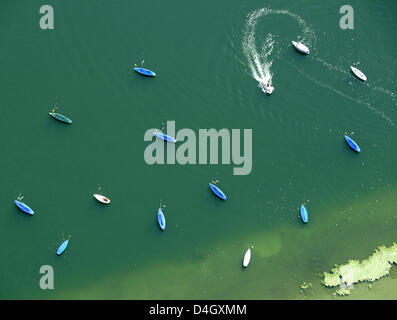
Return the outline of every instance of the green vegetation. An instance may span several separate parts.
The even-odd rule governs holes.
[[[300,287],[302,291],[306,290],[312,287],[312,284],[311,283],[303,282],[301,286]]]
[[[331,273],[324,272],[322,283],[328,287],[335,287],[339,285],[342,286],[333,295],[349,295],[351,287],[354,283],[365,281],[372,282],[381,278],[389,274],[390,269],[394,263],[397,264],[397,243],[393,243],[391,247],[380,246],[369,258],[360,262],[359,260],[350,260],[345,264],[340,266],[336,265],[331,271]]]

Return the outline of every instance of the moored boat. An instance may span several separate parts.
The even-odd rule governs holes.
[[[14,200],[14,202],[18,207],[21,210],[26,213],[33,216],[34,212],[29,206],[22,202],[18,200]]]
[[[57,120],[65,123],[71,124],[72,122],[72,120],[65,116],[59,113],[51,112],[49,112],[50,115]]]
[[[247,267],[249,265],[251,257],[251,249],[249,248],[246,252],[244,256],[243,263],[243,267]]]
[[[352,66],[351,65],[351,70],[355,76],[359,79],[363,81],[367,81],[367,78],[365,74],[360,70]]]
[[[345,140],[346,141],[350,148],[359,153],[360,151],[361,153],[361,150],[359,146],[353,139],[346,135],[344,136]]]
[[[302,203],[300,210],[301,217],[304,223],[307,223],[308,221],[308,214],[307,210],[303,204]]]
[[[93,194],[94,197],[100,202],[105,204],[109,204],[110,203],[110,199],[100,194]]]
[[[159,225],[162,230],[165,230],[166,224],[165,216],[164,215],[161,208],[159,208],[158,211],[158,221]]]
[[[209,185],[214,194],[219,198],[223,200],[226,200],[227,199],[226,196],[223,191],[214,184],[210,183],[209,184]]]
[[[156,73],[148,69],[138,67],[134,67],[134,70],[140,74],[144,76],[151,77],[155,77],[156,75]]]
[[[154,135],[159,138],[167,142],[171,142],[174,143],[178,141],[174,138],[161,132],[154,131],[156,132],[153,132]]]
[[[310,54],[310,51],[308,47],[302,43],[300,42],[292,41],[292,43],[298,52],[302,53],[307,55]]]
[[[63,242],[59,247],[56,253],[57,255],[61,255],[66,249],[68,245],[69,241],[70,240],[67,240]]]

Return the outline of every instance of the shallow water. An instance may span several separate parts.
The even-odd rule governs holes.
[[[55,13],[55,29],[43,31],[38,27],[40,2],[36,0],[4,1],[0,9],[1,62],[0,132],[2,139],[0,210],[0,299],[60,299],[332,299],[333,289],[323,288],[319,274],[351,259],[365,259],[380,245],[390,245],[396,240],[397,212],[396,132],[397,114],[396,55],[397,3],[390,1],[349,1],[355,11],[355,30],[341,30],[339,25],[341,1],[201,1],[197,3],[178,1],[52,1]],[[176,129],[253,129],[253,171],[247,176],[233,176],[233,165],[147,165],[142,157],[145,149],[144,132],[150,128],[160,128],[165,120],[176,120]],[[393,275],[394,265],[390,276],[375,282],[370,290],[366,284],[356,284],[349,299],[395,299],[397,281]],[[39,268],[46,264],[54,266],[55,290],[41,290]],[[57,122],[48,115],[56,96],[60,112],[74,120],[70,126]],[[20,192],[36,213],[33,217],[21,214],[13,202]],[[142,78],[131,70],[134,64],[141,64],[143,59],[144,66],[158,73],[155,79]],[[215,199],[207,183],[216,179],[228,198],[225,202]],[[290,41],[295,39],[304,40],[311,50],[309,57],[297,54]],[[165,204],[166,230],[162,233],[157,224],[157,210],[161,200]],[[353,137],[363,151],[359,154],[352,153],[342,137],[346,132]],[[107,206],[100,205],[93,197],[99,184],[112,203]],[[258,87],[258,80],[270,80],[275,89],[271,97],[265,96]],[[359,81],[350,73],[350,65],[355,65],[368,76],[366,84]],[[240,265],[248,246],[253,246],[251,263],[245,271]],[[309,223],[305,225],[300,221],[299,208],[304,202],[309,212]],[[71,238],[65,253],[59,257],[54,252],[69,234]],[[304,281],[314,284],[304,296],[299,291]]]

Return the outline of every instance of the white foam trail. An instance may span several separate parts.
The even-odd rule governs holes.
[[[347,74],[349,73],[350,69],[349,67],[348,71],[337,66],[335,66],[325,61],[321,58],[320,57],[316,57],[315,60],[319,62],[324,66],[330,70],[333,70],[338,71],[342,73]]]
[[[377,109],[370,103],[356,98],[354,98],[338,90],[331,86],[320,81],[314,77],[306,74],[306,73],[301,70],[300,70],[293,64],[289,62],[288,63],[293,67],[300,73],[307,77],[308,79],[321,86],[328,89],[341,96],[357,103],[364,105],[370,110],[376,114],[379,115],[389,123],[392,127],[396,126],[392,119],[385,114],[384,112]]]
[[[248,61],[248,65],[255,80],[259,82],[270,83],[271,85],[272,77],[270,70],[272,63],[270,56],[274,48],[275,40],[275,35],[271,33],[268,33],[260,50],[257,50],[255,34],[257,22],[264,16],[275,14],[281,14],[289,16],[296,20],[303,30],[303,35],[301,40],[310,46],[314,38],[314,34],[303,19],[297,15],[285,10],[275,10],[268,8],[262,8],[252,12],[247,15],[247,19],[244,30],[242,43],[243,51]]]
[[[389,90],[382,87],[378,87],[372,86],[371,89],[372,89],[379,92],[383,93],[391,97],[392,100],[395,105],[397,106],[396,95],[397,94]]]
[[[367,82],[362,84],[368,88],[366,89],[372,90],[388,95],[392,100],[395,105],[397,105],[396,97],[396,93],[382,87],[377,87]],[[351,73],[350,72],[350,68],[346,69],[342,69],[341,67],[335,66],[325,61],[321,58],[317,57],[315,60],[319,62],[330,70],[338,71],[346,75]],[[355,64],[358,65],[359,63]]]
[[[243,34],[242,48],[252,74],[253,78],[259,82],[267,83],[271,84],[272,76],[270,69],[272,65],[271,55],[273,51],[276,41],[275,42],[276,34],[268,33],[259,51],[257,50],[255,34],[258,21],[263,17],[274,14],[276,15],[280,14],[288,16],[297,21],[303,32],[301,37],[297,39],[310,47],[314,47],[316,38],[313,31],[301,17],[286,10],[275,10],[268,8],[263,8],[253,11],[248,14]],[[313,77],[306,74],[302,71],[298,70],[315,83],[328,89],[350,100],[354,101],[367,107],[376,114],[381,115],[393,128],[396,124],[384,112],[377,109],[371,103],[358,99],[352,97],[336,89],[331,86],[320,81]],[[346,75],[350,73],[350,69],[345,69],[341,67],[333,65],[316,56],[314,60],[318,62],[331,71],[337,71]],[[396,98],[397,94],[387,89],[364,83],[369,90],[376,91],[387,95],[391,98],[393,103],[397,106]],[[293,64],[290,65],[297,69]]]

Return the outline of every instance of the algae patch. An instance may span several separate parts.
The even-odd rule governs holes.
[[[385,276],[388,275],[393,264],[397,264],[397,243],[393,243],[391,247],[380,246],[369,258],[360,262],[359,260],[350,260],[345,264],[340,266],[336,265],[331,271],[330,273],[326,272],[323,273],[323,278],[322,283],[328,287],[332,287],[341,286],[334,294],[341,295],[349,295],[354,283],[362,282],[365,281],[372,282]]]
[[[313,286],[312,285],[311,283],[303,282],[301,286],[300,287],[302,291],[309,289]]]

